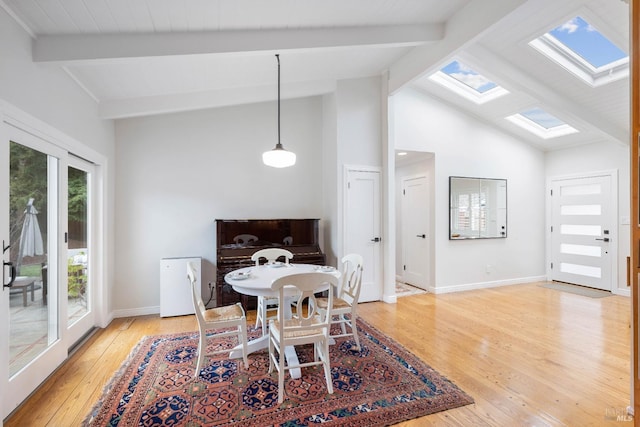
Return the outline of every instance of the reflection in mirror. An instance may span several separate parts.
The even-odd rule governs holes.
[[[455,240],[489,238],[507,238],[507,205],[506,200],[507,192],[506,188],[507,184],[505,179],[472,178],[468,177],[457,177],[451,176],[449,184],[450,206],[449,229],[449,240]]]

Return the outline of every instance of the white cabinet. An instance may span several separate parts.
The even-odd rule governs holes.
[[[183,258],[162,258],[160,264],[160,316],[164,317],[194,314],[190,285],[187,275],[187,263],[192,262],[196,270],[197,290],[201,292],[201,257],[185,257]]]

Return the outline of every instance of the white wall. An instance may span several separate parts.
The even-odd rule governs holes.
[[[337,224],[335,238],[332,242],[333,250],[337,257],[343,257],[343,220],[342,216],[343,202],[344,169],[345,165],[352,165],[382,167],[382,117],[381,90],[380,77],[367,78],[339,81],[334,96],[336,116],[336,143],[337,147],[336,192],[333,196],[337,202],[336,217],[333,222]]]
[[[545,158],[542,152],[521,141],[461,112],[445,103],[415,90],[405,89],[392,97],[395,130],[393,138],[396,149],[432,152],[434,156],[434,202],[435,280],[432,290],[437,293],[537,280],[545,276],[544,204],[545,200]],[[492,239],[453,241],[448,240],[448,176],[463,176],[507,179],[508,203],[508,237],[504,239]]]
[[[297,155],[297,164],[291,168],[277,169],[264,166],[261,161],[262,152],[272,149],[277,141],[276,103],[264,103],[117,121],[116,127],[117,151],[116,205],[116,276],[114,302],[118,316],[140,313],[154,313],[159,311],[159,262],[162,257],[203,256],[202,284],[215,283],[215,219],[258,218],[323,218],[322,152],[323,110],[321,97],[287,100],[282,102],[282,144]],[[203,295],[208,299],[208,287],[204,286]]]
[[[337,112],[336,98],[334,93],[323,95],[323,155],[322,159],[323,163],[323,191],[326,196],[323,201],[323,230],[325,245],[325,251],[326,261],[328,265],[337,265],[337,248],[335,243],[338,239],[338,203],[337,196],[339,189],[339,177],[341,173],[338,162]]]
[[[381,119],[382,111],[380,77],[338,81],[335,93],[323,96],[324,117],[323,134],[323,154],[325,162],[323,166],[325,179],[325,219],[327,242],[326,252],[328,264],[337,265],[337,259],[344,255],[342,246],[343,226],[342,210],[343,206],[343,174],[345,165],[356,165],[381,167],[382,158]]]
[[[101,190],[105,192],[104,208],[102,214],[105,229],[100,241],[105,243],[104,263],[99,278],[103,292],[100,299],[106,306],[97,322],[105,327],[110,309],[110,288],[112,281],[113,261],[113,210],[114,200],[113,161],[115,157],[114,126],[111,120],[99,119],[97,103],[85,92],[81,89],[69,75],[58,67],[33,63],[31,53],[32,38],[0,7],[0,101],[11,107],[12,112],[19,111],[24,123],[31,128],[37,129],[51,141],[65,149],[97,163],[104,178]]]
[[[73,79],[58,67],[33,63],[31,55],[31,37],[0,7],[0,98],[99,152],[109,157],[113,154],[114,140],[112,121],[101,120],[98,116],[98,105],[87,93],[80,89]]]
[[[548,178],[584,173],[613,170],[618,171],[618,227],[617,234],[618,238],[617,247],[618,251],[617,272],[617,279],[613,285],[623,293],[631,291],[627,286],[627,275],[626,257],[630,255],[630,241],[629,237],[631,233],[629,224],[630,206],[630,170],[629,147],[616,142],[608,142],[604,141],[574,148],[553,151],[546,154],[546,174]]]

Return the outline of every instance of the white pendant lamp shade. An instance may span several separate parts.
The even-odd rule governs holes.
[[[296,154],[292,152],[285,150],[279,142],[274,149],[264,152],[262,156],[263,162],[265,165],[278,168],[282,168],[292,166],[296,163]]]
[[[278,66],[278,98],[277,102],[278,112],[278,141],[274,149],[264,152],[262,156],[263,162],[265,165],[278,168],[283,168],[293,166],[296,162],[296,157],[295,153],[285,150],[280,141],[280,65],[279,56],[277,53],[276,55]]]

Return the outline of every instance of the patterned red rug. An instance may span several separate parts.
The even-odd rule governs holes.
[[[339,426],[384,426],[473,403],[473,399],[407,350],[362,320],[358,319],[361,351],[353,350],[354,341],[340,337],[330,349],[334,394],[327,394],[322,367],[303,368],[301,379],[285,379],[285,401],[279,406],[277,402],[277,372],[268,375],[268,354],[266,350],[249,355],[250,368],[246,371],[240,359],[224,359],[225,355],[210,358],[198,379],[193,379],[197,355],[197,333],[150,336],[143,339],[108,385],[101,398],[85,421],[85,426],[228,426],[303,426],[322,423]],[[313,352],[311,346],[298,349],[300,361],[312,358]],[[250,337],[257,337],[260,332],[250,327]],[[234,346],[233,338],[228,338],[226,346]]]

